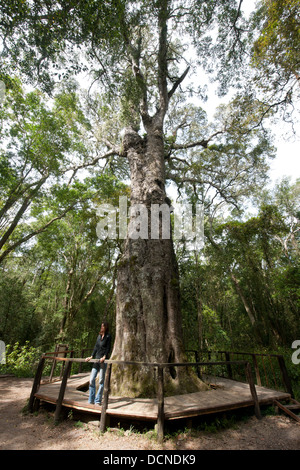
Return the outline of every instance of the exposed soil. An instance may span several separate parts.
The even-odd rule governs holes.
[[[268,415],[259,420],[252,416],[246,421],[239,421],[233,427],[213,433],[208,431],[187,431],[167,437],[161,445],[155,439],[153,431],[143,432],[133,432],[132,428],[116,427],[99,436],[97,422],[91,421],[85,423],[77,416],[68,417],[58,425],[54,425],[53,409],[41,408],[38,413],[30,414],[22,412],[30,395],[33,379],[10,377],[0,377],[0,450],[149,450],[184,450],[188,451],[205,450],[300,450],[300,424],[283,414],[275,415]]]

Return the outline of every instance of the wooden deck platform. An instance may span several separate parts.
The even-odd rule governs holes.
[[[254,402],[248,384],[235,381],[229,379],[213,377],[213,379],[207,377],[208,384],[214,382],[215,388],[208,391],[187,394],[169,397],[165,397],[164,406],[165,420],[171,420],[183,418],[188,418],[246,407],[253,406]],[[108,407],[106,412],[108,416],[145,421],[157,421],[158,405],[157,400],[153,399],[109,397]],[[89,381],[89,374],[83,373],[69,377],[62,405],[62,406],[72,408],[78,410],[95,414],[101,416],[101,406],[88,404],[88,391],[79,390]],[[36,398],[49,403],[56,404],[61,384],[60,380],[53,383],[41,384],[38,390],[35,394]],[[290,394],[270,389],[264,387],[256,386],[256,390],[259,402],[259,404],[271,404],[276,400],[290,400]]]

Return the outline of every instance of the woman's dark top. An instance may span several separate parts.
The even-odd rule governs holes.
[[[109,333],[105,335],[104,334],[103,340],[100,335],[98,335],[94,349],[92,354],[92,358],[95,359],[99,359],[103,357],[104,355],[108,360],[111,346],[111,337]],[[100,365],[101,364],[93,363],[93,367],[97,368],[99,371]]]

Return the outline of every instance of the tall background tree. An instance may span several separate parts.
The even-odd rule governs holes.
[[[299,48],[300,34],[299,30],[300,16],[300,0],[261,0],[251,15],[249,33],[249,54],[253,71],[247,85],[249,96],[255,96],[272,110],[274,116],[281,121],[285,121],[293,125],[299,120],[299,112],[300,84],[299,77],[300,69]]]

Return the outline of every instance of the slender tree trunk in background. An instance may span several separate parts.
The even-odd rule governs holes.
[[[197,310],[198,330],[198,348],[200,351],[204,349],[203,338],[203,306],[201,301],[198,297],[197,299]]]
[[[148,239],[132,239],[127,235],[124,251],[119,266],[117,284],[116,327],[116,338],[111,358],[126,361],[159,362],[184,362],[184,350],[180,307],[179,274],[172,239],[151,239],[150,217],[149,216],[148,233]],[[169,203],[165,190],[163,132],[148,132],[147,138],[142,138],[130,128],[125,134],[123,145],[129,161],[131,173],[131,204],[144,204],[147,208],[150,216],[150,204],[162,204]],[[112,394],[131,396],[152,396],[156,394],[156,380],[151,367],[127,367],[113,368],[112,377]],[[195,391],[198,385],[198,379],[181,367],[165,369],[166,393],[177,393],[181,391]]]
[[[256,320],[253,312],[243,293],[238,280],[230,270],[230,275],[237,293],[242,301],[242,302],[247,313],[252,326],[255,326],[256,322]]]
[[[200,351],[204,348],[203,339],[203,304],[202,300],[201,283],[201,279],[199,273],[199,263],[198,254],[196,250],[194,254],[195,258],[197,270],[196,285],[196,298],[197,310],[198,332],[198,350],[201,350]]]
[[[264,345],[265,343],[263,332],[260,327],[259,324],[256,319],[254,312],[249,303],[244,295],[239,282],[238,280],[232,272],[233,271],[229,270],[230,276],[233,282],[234,287],[242,302],[244,307],[252,326],[254,334],[256,337],[258,342]]]
[[[63,317],[61,321],[59,334],[58,337],[59,338],[63,341],[64,341],[65,335],[65,329],[68,317],[69,311],[69,305],[71,286],[72,280],[74,272],[74,268],[71,268],[68,273],[68,277],[65,295],[63,303]]]

